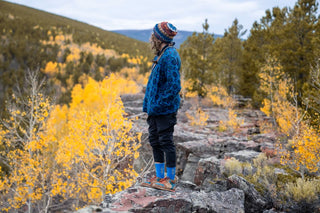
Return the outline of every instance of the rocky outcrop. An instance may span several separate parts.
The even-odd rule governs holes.
[[[126,212],[147,213],[151,212],[158,213],[166,212],[167,213],[178,213],[201,212],[209,212],[224,213],[228,212],[233,213],[244,213],[244,194],[242,190],[237,189],[233,189],[223,192],[216,192],[214,191],[207,193],[203,191],[195,191],[185,186],[182,181],[179,186],[177,186],[176,192],[171,192],[137,186],[118,193],[109,198],[108,202],[104,201],[102,204],[103,208],[103,212]]]
[[[259,121],[268,119],[259,110],[242,110],[239,115],[244,121],[236,135],[228,132],[218,132],[217,129],[220,120],[225,119],[226,110],[219,108],[205,108],[204,111],[209,115],[208,126],[195,128],[189,125],[186,119],[185,112],[191,109],[192,104],[185,102],[178,114],[178,122],[175,128],[174,136],[177,152],[177,174],[183,183],[189,183],[189,192],[183,191],[189,196],[181,198],[182,186],[178,187],[178,196],[173,198],[171,194],[166,193],[167,198],[165,202],[162,199],[157,190],[140,188],[132,189],[135,195],[144,192],[144,196],[151,196],[153,201],[148,204],[135,204],[144,208],[151,208],[151,203],[159,208],[152,208],[154,212],[161,212],[161,205],[165,205],[170,211],[175,212],[176,207],[172,207],[170,203],[170,199],[175,202],[189,207],[186,208],[196,210],[195,203],[190,201],[200,200],[193,196],[204,196],[203,192],[207,196],[211,193],[225,193],[233,188],[237,188],[244,192],[246,199],[245,206],[246,212],[251,212],[255,205],[259,211],[267,208],[266,203],[255,200],[258,197],[262,199],[252,185],[239,178],[238,182],[231,177],[227,180],[222,173],[225,160],[229,158],[234,158],[243,162],[250,162],[262,152],[271,154],[274,149],[275,135],[271,134],[261,134],[259,126]],[[127,112],[132,116],[136,113],[141,118],[135,121],[135,128],[143,132],[143,139],[139,159],[135,162],[136,168],[140,170],[146,166],[147,162],[152,161],[152,155],[151,148],[147,139],[147,132],[146,115],[139,113],[138,107],[142,107],[142,96],[136,96],[129,95],[121,97]],[[192,191],[190,187],[192,185],[196,189],[202,190],[201,193]],[[242,107],[247,100],[240,98],[239,103]],[[211,212],[201,207],[201,212]],[[129,197],[130,191],[125,191]],[[159,195],[154,198],[153,195]],[[140,209],[139,211],[144,212]]]

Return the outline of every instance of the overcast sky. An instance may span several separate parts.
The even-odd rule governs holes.
[[[39,9],[84,22],[101,28],[107,30],[130,29],[151,29],[157,23],[163,21],[168,21],[174,24],[178,30],[197,31],[202,32],[202,24],[207,17],[209,26],[209,32],[216,34],[223,34],[225,30],[230,27],[234,19],[237,18],[240,24],[244,25],[244,29],[250,29],[254,21],[259,21],[261,17],[265,15],[265,11],[276,6],[283,7],[287,6],[292,8],[298,0],[160,0],[156,1],[144,0],[8,0],[8,1]]]

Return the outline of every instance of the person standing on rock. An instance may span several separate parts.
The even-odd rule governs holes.
[[[150,187],[171,191],[174,191],[176,182],[175,180],[176,160],[176,149],[173,140],[174,127],[177,121],[177,113],[180,103],[180,97],[179,93],[181,89],[180,74],[181,61],[178,53],[174,46],[173,38],[177,33],[176,27],[170,23],[166,22],[162,22],[155,25],[150,40],[151,48],[155,54],[151,73],[149,78],[143,103],[143,111],[148,114],[147,122],[149,126],[148,130],[149,134],[149,141],[153,151],[153,155],[155,164],[156,176],[140,185]],[[165,177],[165,165],[167,173]]]

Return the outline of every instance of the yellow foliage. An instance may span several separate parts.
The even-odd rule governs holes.
[[[200,107],[196,110],[194,110],[190,113],[186,112],[186,115],[189,120],[191,125],[194,126],[203,126],[207,125],[207,121],[209,117],[208,113],[207,115]]]
[[[219,130],[221,131],[225,131],[229,129],[233,131],[237,130],[244,122],[244,120],[238,118],[236,113],[235,110],[231,109],[228,109],[228,116],[226,121],[220,121],[219,124]]]
[[[68,132],[59,141],[59,149],[57,153],[57,161],[62,164],[66,168],[74,182],[78,183],[79,187],[83,190],[87,188],[87,198],[93,202],[98,202],[105,193],[112,193],[121,190],[131,185],[136,175],[133,169],[127,166],[131,164],[134,157],[138,157],[137,150],[139,146],[136,142],[140,136],[136,136],[131,133],[132,123],[124,117],[125,113],[119,96],[122,90],[114,89],[123,85],[117,84],[117,80],[113,75],[109,78],[99,83],[90,78],[87,85],[82,89],[80,85],[76,85],[72,93],[73,100],[67,112],[67,118],[64,123],[67,127]],[[82,178],[72,177],[75,168],[80,168],[77,171]],[[65,196],[74,196],[67,193],[73,190],[69,188],[66,192]],[[58,111],[62,110],[58,106],[57,110],[59,114],[65,114]],[[124,163],[126,169],[121,168],[121,163]],[[91,187],[86,186],[89,181]]]
[[[143,75],[139,73],[139,69],[135,67],[130,68],[126,67],[120,70],[120,74],[122,77],[135,82],[139,85],[146,85],[148,81],[148,75]]]
[[[80,52],[92,53],[95,56],[101,54],[99,55],[104,55],[107,57],[117,56],[118,57],[116,52],[114,50],[110,49],[104,49],[100,47],[96,44],[91,44],[88,42],[84,43],[80,45],[74,43],[72,34],[63,34],[62,30],[57,30],[53,28],[52,27],[52,31],[57,35],[53,38],[51,31],[48,31],[49,39],[49,41],[41,41],[42,44],[47,45],[58,45],[60,48],[60,52],[59,50],[58,56],[61,57],[67,48],[72,52],[68,55],[66,62],[73,62],[77,63],[80,58]]]
[[[237,130],[244,121],[243,120],[238,118],[236,112],[233,108],[235,106],[236,102],[232,96],[228,94],[226,88],[220,85],[216,86],[212,86],[207,90],[210,91],[209,96],[214,105],[220,106],[224,108],[227,108],[228,112],[227,117],[226,115],[226,120],[221,120],[219,123],[219,131],[225,131],[229,129],[233,131]]]
[[[315,129],[308,125],[304,122],[302,122],[300,127],[301,131],[290,140],[288,144],[290,150],[291,149],[294,151],[286,151],[285,149],[281,149],[280,153],[282,154],[281,161],[284,164],[288,164],[293,168],[298,171],[303,175],[305,169],[311,172],[316,172],[319,170],[320,154],[320,149],[319,145],[320,141],[320,134]]]
[[[74,49],[74,51],[67,56],[66,60],[67,64],[68,62],[72,62],[77,63],[79,61],[80,57],[80,51],[79,53],[78,49]]]
[[[44,127],[50,111],[51,107],[49,100],[40,93],[34,93],[28,97],[28,101],[21,108],[22,110],[15,108],[10,109],[10,119],[5,122],[6,131],[1,131],[1,141],[2,151],[1,155],[5,156],[6,164],[10,169],[10,176],[3,175],[3,177],[0,181],[0,191],[6,192],[5,196],[6,202],[11,208],[19,208],[24,204],[34,202],[42,198],[48,187],[43,185],[51,175],[52,170],[47,167],[47,163],[51,161],[52,153],[49,145],[46,140],[43,140],[41,136],[44,132]],[[17,99],[18,104],[20,104],[21,99]],[[21,125],[24,121],[26,125]]]
[[[67,85],[67,89],[72,89],[74,86],[74,82],[71,74],[68,79],[66,81]]]
[[[274,59],[269,58],[265,66],[263,66],[259,74],[260,80],[260,89],[266,93],[268,97],[263,100],[263,106],[260,111],[264,112],[267,116],[272,116],[278,124],[279,131],[287,135],[292,135],[295,131],[295,124],[301,119],[301,114],[296,106],[288,100],[295,100],[295,95],[293,91],[293,85],[290,78],[286,77],[279,62]]]
[[[152,62],[148,62],[148,58],[143,56],[139,56],[130,58],[129,55],[125,54],[122,54],[123,59],[124,58],[127,58],[129,63],[133,64],[140,65],[144,63],[148,63],[149,67],[150,66],[152,65],[150,63]]]
[[[78,80],[79,82],[79,84],[84,85],[86,85],[88,82],[89,76],[84,73],[84,74],[81,75]]]
[[[268,99],[264,99],[262,104],[263,106],[263,107],[259,109],[266,114],[268,116],[272,115],[271,114],[271,101]]]
[[[49,61],[46,65],[45,69],[43,71],[44,73],[49,75],[52,76],[53,76],[59,72],[57,71],[59,71],[57,62],[53,62]]]
[[[211,99],[214,105],[221,106],[225,108],[232,108],[235,106],[236,102],[232,97],[232,96],[228,94],[226,88],[220,85],[216,86],[212,86],[207,90],[210,91],[209,96]]]
[[[127,79],[122,77],[121,74],[112,74],[102,82],[105,86],[111,90],[113,90],[115,93],[120,95],[125,94],[135,94],[141,91],[141,87],[137,85],[137,83],[133,80]],[[118,88],[116,92],[114,88]]]
[[[127,81],[119,80],[116,76],[112,75],[101,82],[97,82],[90,78],[85,86],[76,85],[72,92],[72,101],[69,106],[55,106],[50,114],[45,109],[47,103],[45,99],[39,104],[40,108],[34,116],[43,124],[38,131],[33,131],[34,135],[30,140],[26,141],[22,149],[11,149],[6,146],[6,156],[10,159],[11,173],[0,180],[0,191],[6,192],[6,201],[13,209],[19,208],[26,203],[37,204],[41,210],[51,205],[53,196],[59,195],[65,199],[76,199],[91,203],[100,203],[105,194],[120,191],[132,185],[137,175],[133,168],[133,160],[139,156],[138,151],[141,134],[132,133],[132,121],[126,118],[123,105],[120,98],[120,94],[128,89],[132,90],[132,86],[127,87]],[[10,137],[8,132],[0,131],[1,145],[9,146],[14,138]],[[12,120],[14,128],[18,125],[14,116]],[[14,115],[22,115],[22,111],[15,111]],[[40,119],[47,116],[49,119]]]
[[[105,76],[105,68],[99,66],[99,68],[98,68],[101,75],[101,76]]]
[[[181,83],[182,85],[182,92],[186,98],[190,98],[197,97],[197,92],[190,92],[192,87],[192,81],[190,79],[186,81],[183,78]]]
[[[67,55],[65,63],[57,62],[48,62],[43,72],[47,74],[51,77],[54,77],[58,73],[65,78],[66,70],[66,64],[71,62],[75,65],[79,65],[80,61],[81,55],[82,54],[86,55],[90,53],[95,57],[98,55],[103,56],[107,59],[113,57],[118,58],[120,57],[127,58],[129,63],[136,65],[142,65],[146,64],[151,67],[151,62],[148,62],[148,57],[139,56],[132,58],[127,54],[122,54],[121,56],[111,49],[104,49],[95,43],[91,43],[87,42],[80,45],[73,42],[73,36],[70,34],[65,34],[60,30],[56,28],[52,28],[47,32],[50,37],[49,41],[40,41],[45,45],[59,46],[59,50],[58,54],[57,61],[61,61],[67,50],[71,52]],[[147,84],[148,79],[148,75],[143,75],[139,73],[139,67],[133,67],[131,68],[125,68],[115,76],[121,77],[117,83],[125,87],[116,87],[122,90],[121,94],[122,93],[135,93],[141,90],[141,88],[137,88],[137,84],[141,86]],[[61,95],[59,92],[63,93],[71,91],[76,81],[84,85],[85,85],[87,77],[84,75],[80,77],[80,79],[75,78],[73,73],[69,73],[67,81],[65,86],[65,82],[58,82],[61,81],[57,79],[53,79],[54,83],[58,90],[58,94]],[[97,69],[103,79],[108,73],[109,71],[104,68],[97,65],[94,59],[90,69],[90,75],[92,71]],[[133,81],[136,81],[135,86]]]
[[[126,54],[124,53],[120,56],[123,58],[130,58],[129,54]]]
[[[310,172],[316,172],[319,170],[318,165],[320,161],[320,149],[319,147],[320,137],[319,133],[307,123],[307,119],[305,117],[305,113],[298,107],[297,100],[297,96],[293,91],[293,85],[290,78],[286,77],[283,72],[279,62],[274,59],[268,59],[267,64],[262,69],[260,75],[260,82],[261,84],[260,89],[268,95],[268,98],[263,101],[264,105],[261,110],[274,118],[278,126],[279,131],[287,136],[289,140],[287,147],[283,147],[282,144],[278,144],[278,152],[281,156],[281,162],[300,172],[301,176],[303,177],[307,169]],[[293,99],[294,103],[291,102]]]

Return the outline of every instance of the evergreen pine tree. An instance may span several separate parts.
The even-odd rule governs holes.
[[[216,79],[218,79],[219,83],[227,88],[228,94],[234,93],[238,93],[239,87],[239,83],[238,79],[243,72],[241,67],[243,50],[242,46],[242,42],[240,38],[247,32],[242,30],[243,26],[239,24],[237,19],[235,19],[232,25],[229,29],[225,31],[225,33],[223,37],[216,40],[214,44],[214,51],[215,59],[218,63],[216,64],[215,73]]]
[[[244,45],[244,58],[243,69],[246,71],[242,77],[242,82],[246,81],[250,80],[252,85],[246,86],[242,83],[241,94],[252,96],[259,102],[258,97],[262,97],[257,92],[257,81],[256,74],[261,68],[261,66],[269,56],[278,58],[282,66],[285,73],[287,73],[294,82],[295,91],[298,92],[300,104],[304,95],[303,86],[309,79],[311,67],[316,62],[316,47],[319,47],[319,39],[315,39],[317,31],[318,21],[316,15],[318,7],[318,3],[314,0],[299,0],[292,9],[288,8],[281,9],[277,7],[266,11],[266,15],[258,22],[254,23],[251,33]]]
[[[285,32],[287,36],[284,44],[281,56],[281,61],[283,66],[285,70],[291,77],[295,82],[295,86],[299,96],[302,97],[303,93],[302,88],[304,83],[308,81],[310,74],[311,67],[315,61],[315,44],[312,42],[315,35],[315,31],[318,20],[316,16],[318,5],[315,0],[299,0],[294,7],[289,13]]]
[[[182,67],[183,75],[185,79],[190,81],[192,86],[189,92],[196,92],[199,98],[199,100],[207,95],[206,85],[209,85],[213,83],[213,67],[214,63],[213,56],[213,46],[214,38],[213,34],[210,34],[208,30],[209,29],[209,25],[206,19],[203,25],[203,33],[198,33],[194,32],[192,36],[188,37],[188,39],[181,45],[180,50],[182,61]]]
[[[285,21],[284,19],[287,13],[287,8],[281,9],[276,7],[271,10],[267,10],[265,16],[261,18],[260,23],[256,21],[253,25],[250,31],[250,35],[246,41],[244,41],[243,61],[242,66],[243,72],[240,78],[240,94],[247,97],[253,97],[253,105],[257,107],[261,103],[263,96],[258,89],[259,87],[259,81],[257,77],[257,74],[260,70],[264,63],[265,64],[268,57],[271,56],[279,58],[279,50],[282,45],[284,38],[282,38]]]

